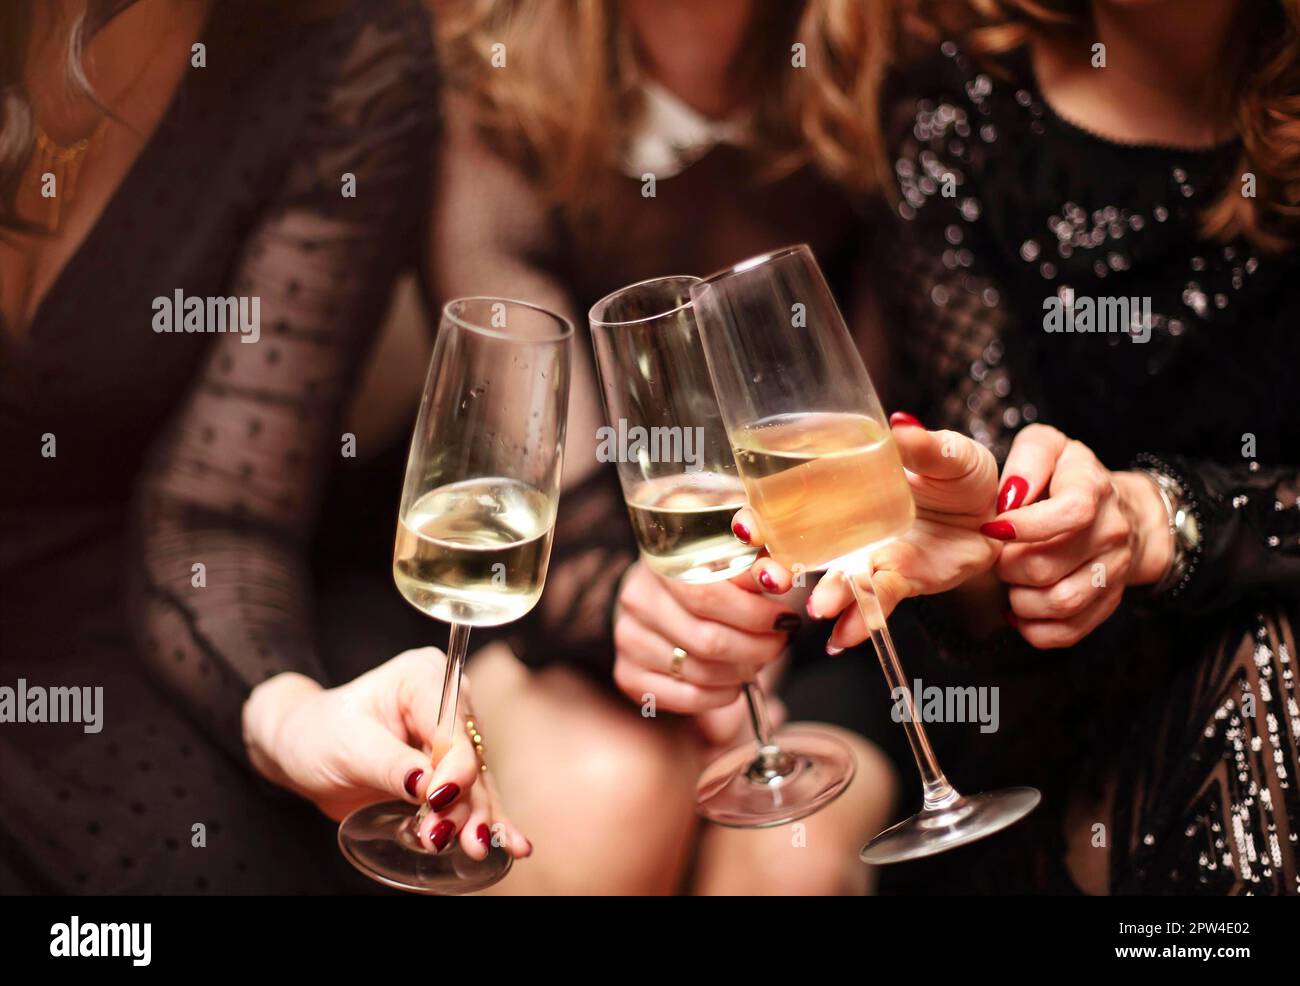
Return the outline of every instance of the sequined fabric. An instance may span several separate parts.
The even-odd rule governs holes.
[[[1006,688],[1000,750],[966,773],[988,783],[1035,781],[1046,789],[1045,816],[1060,834],[1071,793],[1086,783],[1113,792],[1113,811],[1099,821],[1109,834],[1109,889],[1129,893],[1296,893],[1300,888],[1296,856],[1300,793],[1295,786],[1300,728],[1294,678],[1296,601],[1300,591],[1300,405],[1294,380],[1300,352],[1287,301],[1299,267],[1295,253],[1260,254],[1246,240],[1215,244],[1199,237],[1198,214],[1235,175],[1236,144],[1200,151],[1111,143],[1058,117],[1037,91],[1024,52],[984,65],[949,43],[897,79],[886,107],[897,186],[897,234],[881,257],[887,316],[905,347],[902,360],[926,424],[965,430],[1003,457],[1020,427],[1041,420],[1086,443],[1110,469],[1128,469],[1140,453],[1152,454],[1190,492],[1205,536],[1193,569],[1177,594],[1151,601],[1134,592],[1108,622],[1070,651],[1034,652],[1008,632],[996,639],[997,672],[984,671]],[[1072,318],[1087,306],[1124,317],[1082,324],[1091,331],[1052,331],[1051,315]],[[1019,853],[1062,853],[1040,827],[1025,826]],[[1040,869],[1026,865],[1024,884],[1010,889],[1044,889]]]

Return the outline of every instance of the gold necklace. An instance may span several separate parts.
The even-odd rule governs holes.
[[[69,145],[61,145],[55,141],[37,124],[35,135],[33,153],[37,173],[44,184],[46,174],[53,178],[52,214],[47,224],[47,232],[54,233],[59,230],[66,208],[70,206],[76,195],[84,162],[92,149],[101,143],[108,124],[108,118],[104,117],[89,135]]]

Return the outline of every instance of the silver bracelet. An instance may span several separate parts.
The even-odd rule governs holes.
[[[1190,576],[1201,544],[1200,529],[1192,503],[1178,480],[1170,475],[1150,468],[1139,468],[1154,484],[1167,512],[1171,542],[1170,562],[1164,574],[1151,589],[1152,595],[1177,594]]]

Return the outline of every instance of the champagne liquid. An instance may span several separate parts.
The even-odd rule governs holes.
[[[866,416],[840,413],[808,413],[772,417],[745,428],[734,437],[736,460],[752,505],[759,515],[769,553],[786,567],[801,566],[806,572],[826,569],[861,570],[873,549],[907,531],[915,516],[914,504],[896,447],[887,429]]]
[[[756,557],[756,550],[739,542],[731,532],[731,522],[736,511],[746,503],[744,488],[738,480],[725,474],[705,473],[688,473],[641,482],[628,499],[627,504],[633,528],[644,559],[652,570],[665,577],[689,583],[702,583],[722,580],[744,572]]]
[[[521,618],[537,603],[544,581],[553,529],[550,502],[541,492],[526,484],[506,478],[486,478],[463,481],[434,489],[420,497],[400,520],[394,551],[394,578],[400,592],[412,605],[436,619],[474,626],[495,626]]]

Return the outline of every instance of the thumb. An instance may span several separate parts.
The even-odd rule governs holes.
[[[1047,490],[1058,460],[1068,444],[1066,436],[1055,428],[1040,424],[1031,424],[1017,434],[1004,464],[996,509],[999,514],[1033,502]]]
[[[346,739],[347,751],[345,755],[346,773],[351,784],[364,789],[383,793],[412,804],[419,804],[424,795],[431,772],[428,756],[404,742],[375,720],[365,719],[360,722],[355,733]]]

